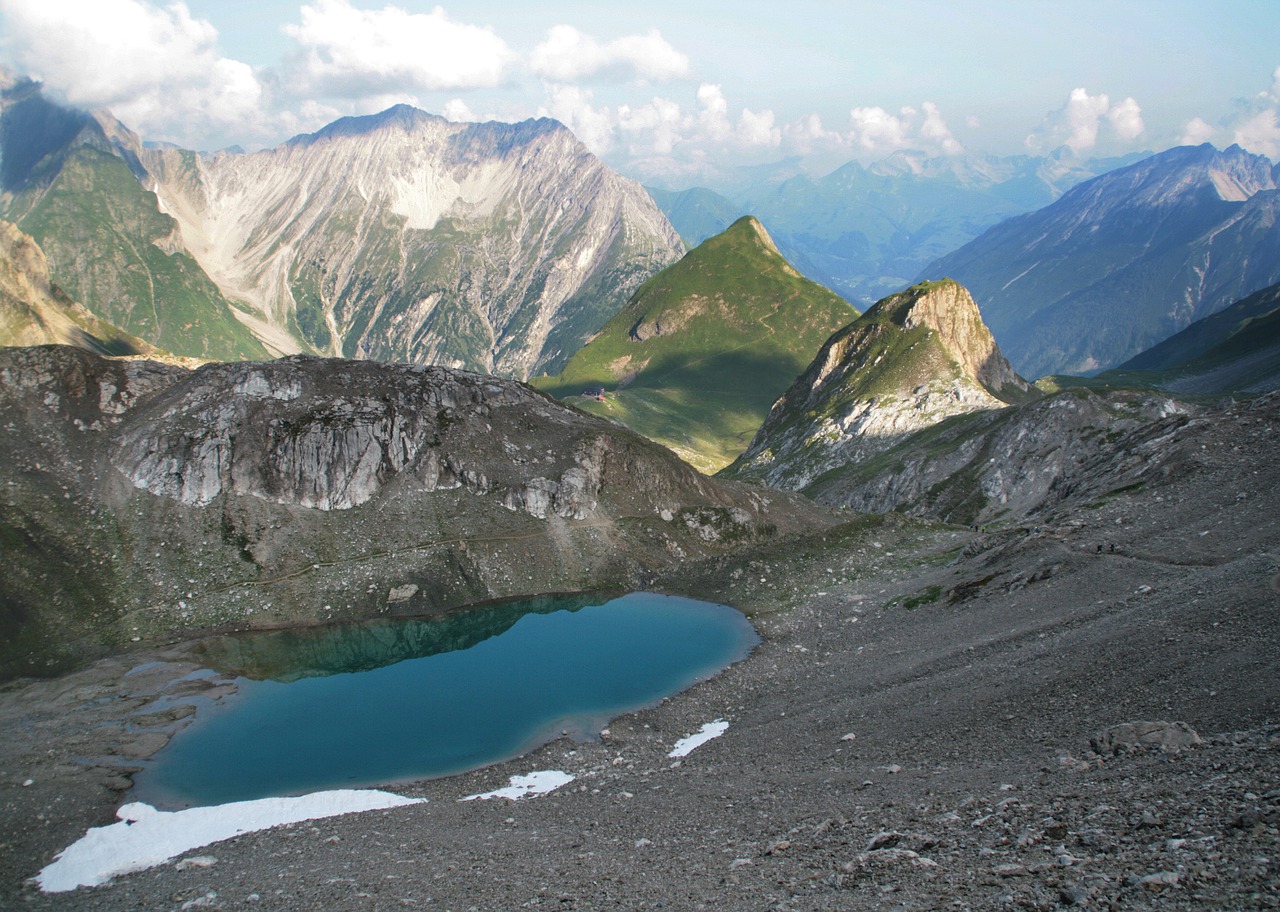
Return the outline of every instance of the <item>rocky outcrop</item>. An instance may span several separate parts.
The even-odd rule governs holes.
[[[806,493],[824,503],[875,513],[894,511],[959,523],[1017,520],[1044,514],[1066,501],[1088,502],[1112,490],[1145,483],[1173,471],[1182,457],[1171,445],[1196,410],[1165,395],[1146,392],[1093,393],[1079,389],[997,411],[976,412],[906,438],[875,461],[838,468],[810,486]]]
[[[212,629],[279,627],[385,614],[426,614],[490,599],[635,587],[665,566],[827,523],[824,513],[802,499],[707,479],[660,447],[614,425],[570,409],[518,382],[444,368],[296,356],[269,363],[214,363],[192,370],[153,362],[104,359],[71,347],[0,350],[0,456],[11,469],[0,507],[0,541],[20,543],[22,556],[0,580],[0,675],[55,670],[122,643],[185,636]]]
[[[801,491],[827,472],[875,457],[913,433],[961,413],[1004,408],[1009,401],[1030,395],[1030,386],[1013,372],[983,322],[971,295],[956,282],[947,280],[922,284],[883,300],[829,339],[811,365],[779,400],[744,454],[725,472],[726,476],[756,481],[775,487]]]

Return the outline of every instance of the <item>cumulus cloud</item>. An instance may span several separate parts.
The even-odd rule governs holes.
[[[130,126],[161,137],[174,132],[180,122],[184,131],[242,125],[257,118],[264,88],[250,66],[218,54],[216,29],[206,21],[194,18],[182,2],[161,10],[139,0],[97,0],[90,4],[69,0],[0,0],[0,8],[6,16],[10,53],[27,74],[44,82],[49,90],[74,105],[87,108],[108,107]]]
[[[475,122],[477,117],[466,102],[459,98],[455,98],[447,102],[441,115],[451,121],[460,123]]]
[[[1099,131],[1105,121],[1114,136],[1125,142],[1135,139],[1145,131],[1140,105],[1132,98],[1127,98],[1113,106],[1107,94],[1090,95],[1084,87],[1073,89],[1062,108],[1048,115],[1037,129],[1026,138],[1026,146],[1036,152],[1046,151],[1065,145],[1078,154],[1095,148],[1099,141]]]
[[[687,77],[691,71],[688,58],[669,44],[656,29],[645,34],[627,36],[602,44],[570,25],[556,25],[548,31],[546,39],[533,50],[529,59],[530,69],[536,74],[551,81],[563,83],[573,82],[588,77],[599,77],[656,81]]]
[[[741,114],[736,132],[739,139],[745,146],[776,147],[781,143],[781,131],[775,124],[775,116],[773,111],[767,109],[759,112],[744,108]]]
[[[896,116],[879,106],[856,107],[850,113],[850,130],[847,137],[849,144],[868,155],[887,155],[902,149],[919,149],[933,154],[956,155],[963,153],[963,147],[953,136],[938,106],[934,102],[924,101],[919,109],[909,106],[901,108]]]
[[[1280,159],[1280,66],[1273,71],[1271,85],[1250,97],[1236,101],[1234,111],[1214,124],[1199,117],[1194,118],[1185,125],[1179,140],[1183,144],[1196,144],[1207,141],[1214,137],[1231,136],[1230,141],[1253,153],[1264,155],[1274,160]],[[1223,138],[1218,141],[1224,145],[1228,141]]]
[[[939,108],[935,103],[927,101],[921,105],[924,112],[924,119],[919,132],[920,136],[926,143],[936,147],[946,155],[958,155],[963,153],[963,147],[955,138],[948,127]]]
[[[549,89],[549,96],[546,104],[539,108],[538,116],[555,118],[569,128],[590,150],[598,155],[605,155],[614,148],[617,119],[615,113],[607,107],[594,108],[592,92],[581,87],[566,85],[551,85]]]
[[[1140,106],[1133,97],[1129,97],[1107,110],[1106,116],[1112,127],[1120,138],[1126,140],[1135,139],[1145,131],[1145,127]]]
[[[357,98],[379,93],[471,89],[499,86],[516,57],[502,38],[490,29],[453,21],[440,6],[427,13],[413,13],[391,5],[378,9],[355,9],[348,0],[316,0],[300,7],[300,23],[285,26],[285,32],[297,42],[302,52],[285,78],[295,90],[340,98]]]
[[[1260,112],[1235,127],[1233,141],[1248,151],[1266,156],[1274,161],[1280,158],[1280,119],[1275,107]]]
[[[1178,141],[1180,145],[1198,145],[1208,141],[1214,136],[1217,130],[1201,118],[1195,117],[1185,125]]]
[[[902,109],[901,116],[895,116],[879,106],[868,106],[853,108],[850,113],[851,141],[868,153],[885,154],[908,147],[906,118],[912,115],[913,110],[909,108]]]

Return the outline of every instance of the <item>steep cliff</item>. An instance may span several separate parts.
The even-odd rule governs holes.
[[[965,412],[1003,408],[1008,402],[1031,396],[1030,387],[1014,373],[988,331],[969,292],[952,280],[920,284],[877,303],[858,319],[829,338],[813,362],[777,402],[744,454],[723,475],[758,482],[774,487],[800,491],[829,470],[871,458],[916,431]]]
[[[271,363],[210,364],[193,371],[146,361],[115,361],[63,346],[0,350],[0,456],[10,468],[0,503],[0,541],[16,555],[0,581],[0,675],[54,671],[138,638],[151,642],[217,629],[277,627],[390,614],[421,614],[503,597],[634,587],[665,566],[826,522],[819,510],[798,498],[707,479],[660,447],[616,426],[579,413],[519,383],[443,368],[294,357]]]

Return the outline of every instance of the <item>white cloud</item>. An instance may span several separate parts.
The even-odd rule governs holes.
[[[534,73],[550,81],[566,83],[594,76],[657,81],[688,77],[690,71],[689,59],[666,41],[656,29],[641,35],[630,35],[602,44],[570,25],[557,25],[550,29],[545,40],[534,49],[530,56],[529,65]]]
[[[169,138],[218,128],[239,127],[258,118],[264,88],[249,65],[219,55],[216,29],[206,21],[193,18],[182,2],[160,9],[138,0],[96,0],[92,4],[70,0],[0,0],[6,20],[10,53],[27,74],[44,82],[49,91],[78,107],[108,107],[128,125],[156,138]]]
[[[300,23],[286,26],[284,31],[300,45],[303,54],[285,80],[296,90],[343,98],[357,98],[375,93],[471,89],[499,86],[516,58],[503,39],[489,29],[454,21],[438,6],[429,13],[412,13],[394,6],[368,10],[354,8],[348,0],[318,0],[300,7]]]
[[[851,141],[866,152],[874,154],[886,154],[908,147],[906,118],[912,109],[903,109],[903,116],[899,117],[891,114],[881,106],[856,107],[850,111]]]
[[[958,155],[963,153],[963,147],[954,137],[947,125],[938,107],[935,103],[927,101],[922,104],[925,116],[919,132],[922,139],[936,147],[946,155]]]
[[[733,131],[728,118],[728,103],[719,84],[701,84],[698,89],[696,97],[700,107],[698,121],[703,136],[714,141],[722,141],[728,138]]]
[[[1031,151],[1042,152],[1065,145],[1077,154],[1091,150],[1098,144],[1100,128],[1105,121],[1116,138],[1124,142],[1134,140],[1145,131],[1140,105],[1131,97],[1113,106],[1107,94],[1090,95],[1085,88],[1079,87],[1071,92],[1063,107],[1047,115],[1041,125],[1027,137],[1026,144]]]
[[[679,104],[668,99],[655,98],[649,103],[637,108],[623,106],[619,108],[617,120],[619,130],[631,140],[632,150],[644,154],[669,155],[683,139],[687,126],[687,118],[683,115]]]
[[[450,121],[462,123],[474,122],[478,119],[466,102],[459,98],[455,98],[447,102],[443,111],[443,116]]]
[[[1201,118],[1195,117],[1185,125],[1178,141],[1180,145],[1198,145],[1210,140],[1217,130]]]
[[[781,141],[781,131],[775,125],[775,116],[772,110],[765,110],[758,112],[743,108],[736,133],[740,141],[748,146],[777,147]]]
[[[1234,132],[1234,143],[1251,152],[1267,156],[1274,161],[1280,158],[1280,121],[1275,107],[1258,113],[1243,123],[1236,126]]]
[[[555,118],[566,126],[596,155],[605,155],[614,147],[616,119],[612,111],[607,106],[598,109],[593,106],[593,96],[591,92],[576,86],[562,85],[550,85],[547,104],[539,108],[538,116]]]
[[[1120,138],[1126,140],[1135,139],[1145,131],[1145,127],[1140,106],[1133,97],[1128,97],[1123,101],[1107,110],[1106,116],[1112,127]]]
[[[789,148],[802,155],[842,146],[845,142],[844,137],[836,131],[830,131],[825,128],[819,115],[815,113],[810,113],[783,127],[782,132],[783,141]]]
[[[1185,125],[1178,141],[1182,144],[1198,144],[1216,137],[1231,136],[1231,142],[1253,153],[1264,155],[1273,160],[1280,159],[1280,66],[1273,71],[1271,86],[1245,99],[1237,99],[1234,112],[1213,124],[1199,117],[1194,118]],[[1219,144],[1227,144],[1224,138],[1218,140]]]

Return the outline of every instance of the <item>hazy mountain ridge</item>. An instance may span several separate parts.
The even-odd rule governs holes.
[[[858,319],[831,336],[812,363],[775,404],[747,450],[722,474],[790,490],[803,490],[824,473],[869,459],[919,430],[966,411],[1001,409],[1009,402],[1031,396],[1030,386],[1014,373],[982,321],[978,308],[966,289],[951,280],[922,284],[881,300]]]
[[[811,176],[788,168],[715,189],[697,188],[681,191],[649,190],[687,242],[696,243],[726,228],[736,217],[749,212],[757,216],[775,237],[783,255],[801,271],[861,308],[910,284],[924,265],[968,242],[1002,219],[1044,206],[1076,184],[1141,156],[1081,161],[1064,149],[1046,157],[965,155],[933,156],[903,150],[867,166],[853,161],[823,176]]]
[[[607,401],[579,400],[580,408],[614,419],[667,446],[705,472],[720,469],[741,452],[779,394],[799,375],[829,334],[857,314],[841,297],[800,275],[778,251],[767,231],[756,219],[747,215],[647,281],[613,319],[554,377],[537,379],[536,385],[560,397],[576,396],[588,389],[606,388]]]
[[[922,275],[950,274],[971,288],[982,304],[983,315],[1016,367],[1027,376],[1095,370],[1122,362],[1204,316],[1280,279],[1280,229],[1275,226],[1280,204],[1276,166],[1235,146],[1221,152],[1208,145],[1169,150],[1078,185],[1043,210],[1009,219],[929,267]]]

